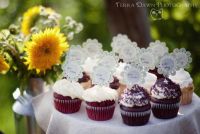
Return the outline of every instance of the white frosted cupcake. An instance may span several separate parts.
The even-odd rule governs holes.
[[[89,89],[84,91],[83,95],[83,99],[86,101],[86,108],[88,117],[93,120],[100,121],[108,120],[112,118],[113,116],[114,111],[115,107],[115,101],[116,101],[118,96],[117,91],[108,87],[95,85],[95,86]]]
[[[150,95],[150,90],[151,88],[155,83],[157,79],[156,75],[155,75],[151,73],[148,73],[148,71],[145,78],[145,82],[142,84],[140,85],[145,88],[145,89]]]
[[[181,70],[177,71],[175,76],[169,76],[170,79],[176,83],[180,85],[182,94],[181,98],[181,102],[179,102],[183,105],[190,104],[192,102],[192,98],[194,90],[193,80],[192,79],[189,73],[183,69],[179,69]]]
[[[84,91],[82,87],[79,83],[75,82],[71,82],[65,79],[61,79],[63,80],[59,80],[54,84],[53,89],[54,93],[53,94],[54,98],[54,102],[55,108],[59,111],[63,113],[73,113],[79,111],[81,104],[82,100],[82,96],[83,92]]]

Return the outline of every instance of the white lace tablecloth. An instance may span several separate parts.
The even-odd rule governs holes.
[[[93,121],[88,118],[86,112],[84,103],[83,102],[79,112],[72,114],[63,114],[55,110],[53,104],[53,96],[52,92],[48,92],[34,98],[33,101],[33,105],[35,112],[36,119],[41,128],[45,130],[47,134],[200,134],[200,99],[194,93],[193,101],[190,105],[182,106],[180,108],[178,117],[172,119],[166,120],[156,119],[151,113],[150,121],[145,126],[135,127],[127,126],[123,124],[119,109],[119,106],[116,107],[114,115],[112,119],[107,121]]]

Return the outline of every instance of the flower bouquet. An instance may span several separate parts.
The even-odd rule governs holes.
[[[61,67],[60,65],[63,61],[66,53],[68,50],[69,46],[68,42],[73,39],[74,35],[79,33],[83,29],[83,25],[77,22],[70,17],[65,17],[65,22],[62,26],[60,23],[62,16],[56,12],[52,9],[41,6],[36,6],[27,10],[19,20],[16,24],[13,24],[7,29],[0,31],[0,73],[5,74],[9,71],[14,74],[19,78],[20,82],[21,89],[28,89],[30,86],[39,85],[38,81],[45,80],[46,82],[50,82],[58,77],[61,71]],[[33,83],[36,82],[36,84]]]

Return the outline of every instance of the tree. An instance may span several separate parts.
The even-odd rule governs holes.
[[[109,28],[113,36],[119,33],[126,34],[127,34],[132,41],[136,41],[140,47],[147,47],[150,41],[151,41],[150,34],[150,29],[147,12],[147,9],[143,7],[137,7],[136,4],[137,1],[133,0],[117,0],[119,1],[111,0],[105,0],[107,13],[108,15]],[[139,1],[145,3],[143,2],[145,1],[141,0]]]

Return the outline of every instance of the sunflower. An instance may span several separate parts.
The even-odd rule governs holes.
[[[46,8],[41,6],[35,6],[31,8],[26,11],[23,15],[23,17],[21,25],[21,30],[24,35],[26,35],[30,34],[30,31],[38,17],[39,17],[41,10],[44,9],[47,14],[55,13],[54,12],[54,10],[50,8]]]
[[[60,60],[63,53],[68,50],[69,46],[64,35],[65,34],[60,33],[60,29],[59,28],[55,28],[51,29],[49,28],[44,31],[45,32],[40,32],[32,35],[31,41],[26,43],[26,47],[25,50],[27,54],[25,65],[26,64],[28,65],[28,69],[31,70],[35,69],[38,72],[36,73],[44,72],[48,69],[51,69],[52,66],[60,63]]]
[[[7,63],[3,57],[3,56],[0,55],[0,73],[3,73],[8,71],[10,67],[8,63]]]

